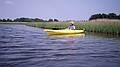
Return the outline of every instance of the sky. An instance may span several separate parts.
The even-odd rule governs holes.
[[[120,14],[120,0],[0,0],[0,18],[9,18],[13,19],[23,17],[34,18],[47,19],[51,19],[49,18],[53,19],[55,18],[59,20],[88,20],[91,15],[99,13],[113,13]]]

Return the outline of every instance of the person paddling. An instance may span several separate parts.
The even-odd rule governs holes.
[[[75,26],[73,21],[71,22],[70,23],[70,24],[68,28],[68,29],[73,30],[75,30]]]

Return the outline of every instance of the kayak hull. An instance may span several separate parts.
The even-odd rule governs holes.
[[[53,36],[60,37],[73,36],[78,36],[76,37],[80,36],[78,37],[84,37],[86,35],[83,33],[79,33],[81,34],[63,34],[65,35],[61,34],[63,35],[59,34],[55,35],[56,34],[48,34],[48,36]]]
[[[61,30],[54,30],[48,29],[44,29],[44,31],[48,33],[50,35],[61,35],[74,34],[79,34],[84,33],[84,30],[71,30],[67,29]]]

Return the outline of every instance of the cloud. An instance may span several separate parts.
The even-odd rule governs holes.
[[[13,1],[7,0],[3,3],[10,5],[13,5],[15,3]]]

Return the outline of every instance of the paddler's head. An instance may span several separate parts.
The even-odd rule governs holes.
[[[72,21],[69,23],[72,25],[74,25],[74,22]]]

